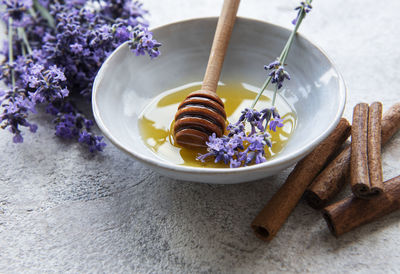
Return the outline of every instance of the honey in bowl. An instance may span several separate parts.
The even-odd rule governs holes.
[[[195,159],[199,153],[206,153],[206,149],[190,149],[181,147],[175,144],[173,137],[173,120],[178,106],[189,93],[201,89],[201,83],[191,83],[186,85],[164,92],[155,98],[144,110],[139,118],[139,128],[143,141],[150,150],[158,157],[169,162],[179,165],[184,165],[198,167],[223,168],[230,167],[222,163],[214,163],[213,158],[203,163]],[[239,119],[242,110],[250,107],[257,94],[258,88],[245,83],[230,83],[218,86],[217,93],[224,103],[228,122],[234,123]],[[296,125],[296,116],[293,109],[283,98],[278,95],[275,105],[280,115],[284,120],[283,127],[277,127],[276,132],[268,131],[271,135],[272,147],[267,147],[265,151],[265,156],[267,160],[272,158],[284,149],[285,145],[288,141]],[[271,107],[272,92],[265,91],[257,103],[256,108],[260,110]]]

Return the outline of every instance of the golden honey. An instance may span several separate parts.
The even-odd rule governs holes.
[[[162,93],[151,102],[142,113],[139,118],[139,128],[143,141],[146,145],[155,155],[155,156],[175,164],[199,167],[211,167],[216,168],[229,167],[222,163],[215,164],[212,159],[203,163],[197,160],[196,157],[199,153],[206,153],[206,150],[196,150],[183,148],[174,144],[173,134],[173,120],[178,106],[186,97],[191,92],[202,89],[198,83],[192,83]],[[234,123],[239,119],[242,110],[250,107],[257,93],[258,88],[245,83],[219,84],[217,91],[218,96],[224,101],[228,122]],[[284,120],[284,126],[280,128],[275,132],[270,132],[271,135],[272,147],[265,149],[267,161],[278,154],[285,146],[296,125],[296,118],[295,113],[288,103],[281,97],[277,95],[276,107],[279,113]],[[256,109],[261,110],[271,106],[271,99],[263,94],[256,105]],[[272,97],[272,92],[267,91],[264,93]]]

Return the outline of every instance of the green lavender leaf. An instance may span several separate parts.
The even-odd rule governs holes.
[[[34,6],[40,14],[48,23],[50,27],[55,28],[55,21],[54,19],[47,9],[40,4],[37,0],[34,0]]]

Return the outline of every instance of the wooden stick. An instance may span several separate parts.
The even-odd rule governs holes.
[[[175,121],[173,131],[174,139],[175,143],[181,146],[193,149],[205,148],[210,134],[215,133],[220,138],[226,127],[226,114],[222,100],[217,96],[216,91],[224,59],[230,38],[233,29],[240,0],[225,0],[222,9],[217,25],[202,86],[202,90],[190,93],[182,103],[178,106],[178,110],[175,116]]]
[[[349,123],[346,119],[342,118],[334,131],[307,156],[298,163],[288,177],[285,183],[271,199],[254,220],[251,225],[257,237],[265,241],[269,241],[273,238],[284,223],[299,201],[304,192],[307,187],[324,166],[329,159],[348,137],[350,133],[350,127]]]
[[[326,221],[331,232],[336,236],[341,235],[363,224],[368,223],[394,211],[400,209],[400,176],[396,177],[383,183],[384,189],[384,193],[368,200],[359,198],[352,196],[344,199],[323,209],[323,216]]]
[[[350,175],[350,179],[351,187],[352,191],[355,196],[360,197],[366,198],[371,194],[369,178],[368,163],[367,145],[368,123],[368,112],[369,108],[367,103],[359,103],[354,107],[353,116],[353,120],[351,134],[352,139],[351,148]]]
[[[383,189],[382,163],[381,154],[381,130],[382,108],[382,104],[379,102],[375,102],[370,105],[369,109],[368,128],[368,164],[370,184],[371,194],[373,196],[382,193]]]
[[[208,63],[202,85],[202,90],[216,92],[221,71],[225,55],[234,25],[236,18],[237,11],[239,6],[240,0],[225,0],[223,6],[218,22],[211,50],[209,57]]]
[[[305,194],[305,199],[311,207],[318,209],[322,208],[337,195],[344,185],[345,179],[349,171],[350,163],[351,147],[348,146],[323,170],[308,188]],[[381,139],[382,145],[385,145],[400,128],[400,103],[396,103],[387,111],[385,113],[382,119],[381,128]]]

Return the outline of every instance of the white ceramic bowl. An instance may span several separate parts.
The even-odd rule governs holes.
[[[162,55],[152,61],[146,56],[138,57],[131,53],[126,43],[117,48],[103,64],[94,82],[92,98],[94,117],[103,134],[117,147],[152,169],[166,176],[182,180],[210,183],[223,183],[228,184],[249,181],[273,175],[294,164],[307,154],[326,137],[334,129],[343,113],[346,99],[346,90],[344,82],[338,71],[326,55],[317,47],[300,35],[297,36],[287,61],[292,80],[284,82],[286,89],[280,93],[296,111],[298,119],[296,128],[285,149],[276,157],[264,163],[235,169],[199,168],[176,165],[157,157],[142,141],[138,129],[138,117],[149,102],[163,91],[191,82],[202,81],[217,21],[217,18],[202,18],[174,23],[154,29],[154,37],[164,45],[161,47]],[[272,61],[279,55],[290,33],[289,30],[264,22],[238,17],[232,36],[221,76],[222,81],[234,79],[256,86],[261,86],[267,75],[262,66]]]

